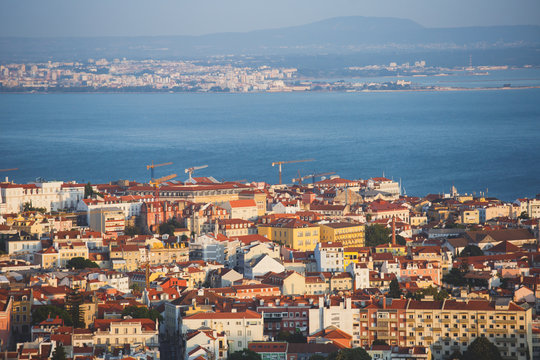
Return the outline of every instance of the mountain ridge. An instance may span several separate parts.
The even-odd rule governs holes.
[[[243,32],[232,32],[195,35],[138,36],[35,38],[0,37],[0,61],[38,61],[58,59],[73,60],[85,60],[89,58],[154,58],[197,57],[235,55],[343,54],[361,51],[371,51],[425,49],[441,50],[448,49],[472,49],[534,46],[540,46],[540,26],[532,25],[513,25],[443,28],[428,28],[408,19],[380,17],[346,16],[326,19],[306,24],[273,29],[266,29]]]

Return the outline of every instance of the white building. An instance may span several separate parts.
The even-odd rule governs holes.
[[[34,254],[42,250],[42,245],[41,240],[33,239],[26,239],[22,238],[22,239],[6,241],[7,252],[11,257],[16,258],[23,259],[27,261],[33,262],[34,258]]]
[[[244,264],[244,277],[249,279],[253,279],[258,276],[262,276],[270,272],[280,273],[286,270],[282,263],[278,260],[266,254],[264,254]]]
[[[318,308],[309,309],[309,335],[323,330],[330,326],[336,326],[341,330],[351,335],[353,335],[359,327],[359,310],[351,306],[351,298],[347,298],[338,305],[331,305],[328,298],[326,304],[324,298],[320,297]],[[353,340],[357,337],[353,336]]]
[[[348,272],[353,276],[354,284],[354,289],[362,289],[370,287],[369,278],[369,272],[370,270],[366,264],[358,263],[354,263],[352,262],[347,266],[346,271]]]
[[[124,347],[127,343],[133,348],[140,346],[145,346],[154,351],[159,350],[159,337],[158,324],[150,319],[96,319],[94,323],[94,346],[103,348],[118,347]]]
[[[342,272],[344,268],[344,256],[343,247],[342,243],[338,242],[319,242],[316,246],[314,251],[315,259],[317,263],[317,270],[325,272]]]
[[[131,217],[140,215],[143,202],[150,202],[154,201],[154,197],[151,195],[137,196],[139,195],[128,195],[130,196],[110,197],[91,199],[81,199],[77,205],[77,211],[83,212],[87,212],[87,222],[90,223],[90,213],[97,210],[108,209],[113,209],[111,208],[119,209],[123,212],[125,220],[129,220]]]
[[[89,274],[87,277],[88,280],[98,280],[106,283],[110,286],[122,292],[130,292],[129,285],[129,277],[122,273],[114,271],[103,272],[105,273],[98,272]]]
[[[84,184],[66,183],[56,181],[54,182],[39,182],[27,184],[0,183],[0,214],[11,213],[16,213],[21,212],[25,203],[30,203],[32,207],[39,208],[44,208],[48,211],[56,211],[60,209],[75,209],[78,203],[84,196]]]
[[[233,312],[223,312],[213,313],[215,312],[199,313],[183,318],[182,323],[182,330],[183,334],[203,328],[209,328],[218,332],[225,332],[228,342],[230,353],[247,348],[249,342],[254,341],[260,341],[264,340],[263,331],[263,322],[262,315],[256,312],[249,310],[242,312],[235,312],[233,309]]]
[[[256,202],[252,199],[243,199],[239,200],[232,200],[219,204],[220,206],[228,211],[230,219],[239,219],[253,221],[258,218],[258,211]]]

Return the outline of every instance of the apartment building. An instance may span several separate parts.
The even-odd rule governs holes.
[[[242,312],[235,312],[233,309],[233,312],[220,312],[216,313],[212,312],[194,314],[183,318],[182,323],[182,332],[185,334],[190,331],[197,330],[203,327],[209,328],[218,332],[225,332],[229,343],[229,351],[234,352],[246,348],[251,341],[259,341],[264,340],[263,335],[263,322],[262,315],[256,312],[249,310]]]
[[[258,227],[260,235],[264,236],[270,240],[283,244],[290,248],[300,251],[313,251],[320,239],[320,233],[319,226],[294,218],[281,218],[269,224],[263,224]]]
[[[333,222],[335,223],[320,224],[320,241],[329,242],[340,242],[346,247],[361,247],[365,246],[365,224],[360,224],[344,222]]]
[[[342,306],[344,311],[339,311],[340,306],[334,306],[332,302],[319,305],[319,309],[310,309],[310,335],[333,324],[353,336],[353,346],[369,346],[376,339],[383,340],[393,346],[430,346],[434,360],[444,359],[456,351],[464,352],[472,341],[480,336],[484,336],[497,346],[505,359],[520,360],[527,360],[527,351],[532,356],[532,308],[525,309],[510,301],[507,305],[501,305],[485,300],[471,300],[464,302],[455,300],[435,301],[421,301],[402,299],[374,299],[355,301],[350,311],[348,305]]]
[[[156,323],[149,319],[96,319],[94,322],[94,346],[105,348],[114,347],[123,347],[128,344],[133,347],[142,345],[154,350],[159,349],[159,332]]]

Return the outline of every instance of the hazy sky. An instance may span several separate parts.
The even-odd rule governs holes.
[[[331,17],[353,15],[408,18],[428,27],[452,27],[482,25],[505,25],[528,24],[540,25],[540,0],[39,0],[38,0],[0,0],[0,36],[121,36],[152,35],[195,35],[218,32],[243,31],[299,25]]]

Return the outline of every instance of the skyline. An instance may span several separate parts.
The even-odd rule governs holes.
[[[392,0],[381,3],[341,0],[333,2],[299,0],[292,3],[280,0],[270,3],[255,3],[244,0],[236,0],[225,2],[210,0],[203,3],[191,3],[184,1],[163,0],[156,5],[137,0],[131,1],[119,0],[112,3],[100,0],[89,3],[80,3],[63,0],[56,0],[44,2],[35,0],[7,1],[0,16],[0,32],[3,37],[74,37],[200,35],[227,32],[245,32],[302,25],[334,17],[347,16],[392,17],[412,20],[427,28],[508,25],[540,25],[540,3],[533,0],[521,0],[518,7],[515,3],[501,0],[491,1],[482,0],[471,4],[465,1],[443,2],[434,6],[429,0],[412,0],[405,4],[398,0]]]

